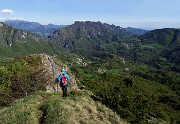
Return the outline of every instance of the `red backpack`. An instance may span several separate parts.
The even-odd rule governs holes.
[[[66,76],[63,75],[61,79],[61,83],[64,85],[66,85],[67,81]]]

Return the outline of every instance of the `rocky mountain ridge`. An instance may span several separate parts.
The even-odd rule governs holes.
[[[81,49],[99,49],[101,44],[103,44],[115,41],[121,40],[121,39],[133,36],[134,34],[127,32],[126,30],[119,26],[111,25],[104,23],[98,22],[94,22],[88,21],[84,22],[76,21],[75,23],[65,28],[61,29],[58,30],[53,33],[51,37],[48,38],[51,40],[60,43],[61,46],[72,50]]]
[[[62,47],[55,42],[53,42],[46,40],[42,39],[42,37],[36,34],[21,29],[17,29],[7,25],[3,23],[0,23],[0,58],[3,57],[11,57],[24,55],[46,53],[51,55],[54,54],[60,53],[60,51],[66,52],[65,51]]]
[[[12,46],[12,44],[16,42],[23,43],[27,42],[31,40],[39,42],[37,41],[41,41],[41,37],[37,35],[31,33],[23,30],[13,28],[13,27],[8,26],[3,23],[0,23],[0,40],[1,46]]]

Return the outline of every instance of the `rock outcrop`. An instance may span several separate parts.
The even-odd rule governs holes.
[[[62,68],[63,67],[64,67],[67,73],[70,77],[70,79],[68,89],[70,91],[74,89],[75,90],[79,90],[77,85],[76,82],[75,76],[73,75],[68,67],[61,63],[58,63],[58,60],[54,57],[56,56],[51,56],[44,54],[40,54],[41,60],[42,58],[42,64],[43,64],[45,71],[46,69],[46,73],[45,77],[48,78],[47,86],[47,90],[48,92],[55,91],[53,92],[58,91],[62,90],[61,89],[58,83],[58,82],[55,81],[57,77],[58,77],[60,72]]]

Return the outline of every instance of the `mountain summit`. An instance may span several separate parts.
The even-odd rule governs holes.
[[[76,21],[75,23],[65,28],[57,30],[53,34],[50,38],[50,40],[52,40],[58,42],[64,47],[72,50],[80,49],[84,49],[95,50],[100,49],[100,45],[111,42],[117,41],[124,38],[133,36],[134,34],[131,33],[126,31],[126,30],[119,26],[111,25],[104,23],[98,22],[84,21],[86,22],[80,21]]]

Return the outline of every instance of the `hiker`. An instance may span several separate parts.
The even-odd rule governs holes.
[[[70,80],[69,76],[64,69],[62,69],[58,78],[58,82],[60,82],[60,85],[62,89],[63,93],[63,97],[67,96],[67,90],[68,80]]]

